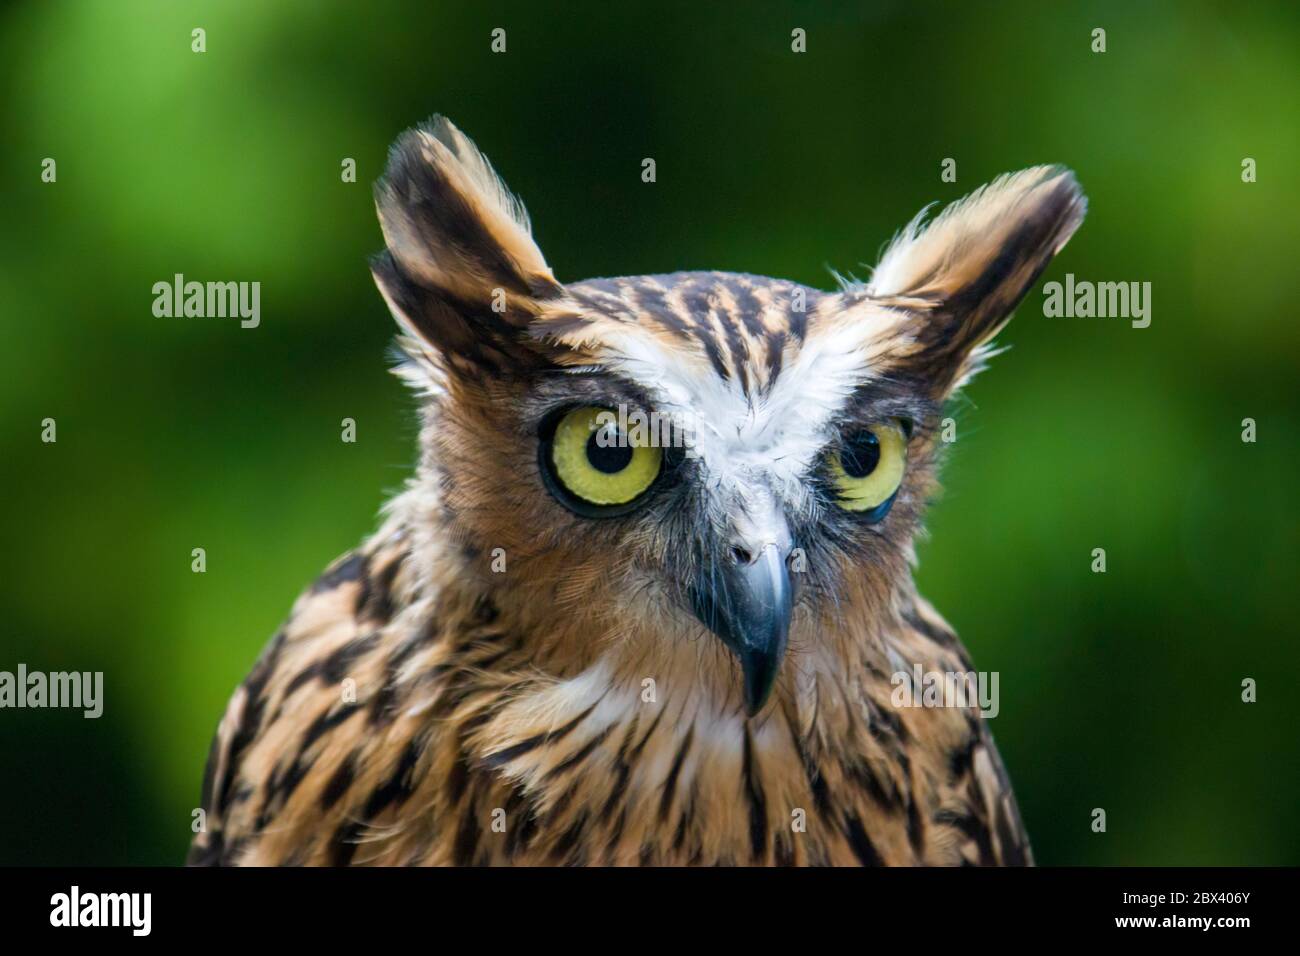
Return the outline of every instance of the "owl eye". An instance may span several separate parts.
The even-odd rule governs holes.
[[[588,517],[605,517],[625,513],[633,507],[660,475],[663,460],[662,449],[645,443],[619,429],[617,413],[610,409],[587,406],[569,410],[554,418],[543,430],[539,451],[543,476],[550,491],[560,502],[579,514]]]
[[[904,474],[906,459],[906,437],[901,423],[892,421],[847,434],[829,459],[829,470],[837,505],[846,510],[864,514],[870,521],[878,521],[887,514]]]

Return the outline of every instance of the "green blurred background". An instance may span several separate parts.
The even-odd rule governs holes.
[[[887,238],[927,201],[954,199],[1002,171],[1048,161],[1073,166],[1091,199],[1088,221],[1044,278],[1152,282],[1152,326],[1138,331],[1121,319],[1045,319],[1036,289],[1002,339],[1015,347],[972,386],[918,573],[923,589],[966,639],[979,668],[1001,672],[1001,714],[993,724],[1043,864],[1300,864],[1297,606],[1297,283],[1300,14],[1294,4],[860,4],[632,5],[522,4],[170,2],[26,2],[0,12],[0,305],[0,511],[4,535],[0,669],[103,670],[107,703],[97,722],[68,711],[0,711],[0,863],[177,863],[183,858],[209,740],[227,699],[304,584],[373,526],[378,506],[414,461],[414,403],[387,371],[392,325],[364,264],[381,243],[368,189],[398,131],[441,111],[474,137],[530,208],[540,244],[560,279],[705,268],[767,273],[828,288],[830,268],[864,274]],[[262,326],[244,331],[234,319],[154,318],[151,285],[180,271],[189,279],[262,282]],[[338,440],[342,417],[357,419],[358,443]],[[1258,680],[1259,703],[1240,702],[1242,678]],[[1092,548],[1107,549],[1108,573],[1090,573]],[[489,52],[492,28],[507,29],[507,53]],[[40,443],[44,417],[57,419],[58,444]],[[1091,808],[1107,809],[1108,833],[1091,832]],[[1258,443],[1240,441],[1242,418],[1258,420]],[[807,30],[807,54],[790,52],[792,28]],[[57,159],[57,184],[39,181],[44,157]],[[1107,53],[1090,52],[1092,28],[1107,29]],[[207,30],[207,53],[191,53],[191,28]],[[190,572],[193,547],[207,549],[207,573]],[[357,160],[358,183],[339,181],[344,157]],[[1258,183],[1241,182],[1242,158],[1258,161]],[[657,159],[658,183],[639,180],[645,156]],[[940,182],[943,158],[957,159],[957,183]]]

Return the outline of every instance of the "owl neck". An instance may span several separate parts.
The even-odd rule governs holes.
[[[967,725],[963,716],[944,712],[897,712],[891,705],[891,673],[917,662],[929,665],[944,655],[940,642],[952,640],[910,584],[874,593],[864,590],[843,594],[836,616],[828,620],[797,609],[788,656],[772,698],[757,715],[747,716],[741,702],[739,669],[723,644],[683,615],[665,613],[652,592],[618,605],[587,596],[528,585],[524,567],[497,576],[477,565],[491,560],[453,545],[449,536],[398,523],[405,558],[399,578],[400,609],[393,620],[414,715],[423,714],[438,751],[430,766],[465,768],[459,773],[439,771],[447,815],[480,819],[496,808],[526,806],[539,824],[519,846],[502,840],[500,852],[537,863],[582,854],[601,862],[855,861],[852,842],[832,833],[790,841],[793,815],[818,816],[828,782],[858,780],[865,805],[835,812],[841,817],[878,812],[877,802],[904,808],[917,771],[902,745],[922,733],[957,738]],[[940,732],[917,722],[952,719]],[[776,836],[756,844],[760,823]],[[906,835],[897,852],[906,859]]]
[[[502,739],[551,731],[589,711],[614,728],[668,721],[678,735],[692,730],[696,738],[725,737],[736,743],[756,734],[759,740],[781,725],[828,740],[848,726],[844,713],[873,688],[889,689],[889,674],[936,655],[921,635],[924,604],[907,573],[886,589],[847,589],[830,616],[819,617],[802,606],[795,609],[787,656],[770,700],[760,713],[750,718],[743,707],[740,667],[718,638],[651,590],[618,601],[596,598],[605,582],[567,592],[548,584],[536,584],[528,566],[511,567],[509,554],[494,570],[492,553],[449,545],[446,536],[433,535],[416,543],[418,578],[429,586],[428,602],[442,616],[462,622],[457,642],[465,667],[486,671],[485,684],[500,687],[509,700],[496,709]]]

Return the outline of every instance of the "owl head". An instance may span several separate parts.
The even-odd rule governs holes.
[[[796,674],[843,660],[886,630],[911,586],[912,545],[934,478],[943,404],[983,365],[993,336],[1083,219],[1086,202],[1070,171],[1039,166],[1001,177],[954,204],[927,225],[920,214],[897,235],[868,281],[825,291],[766,277],[708,271],[560,282],[533,238],[526,212],[475,147],[450,121],[436,118],[398,138],[375,196],[387,249],[372,261],[373,277],[402,330],[403,374],[418,385],[424,406],[417,520],[435,554],[427,571],[489,595],[531,644],[537,665],[562,675],[601,665],[610,681],[658,674],[703,693],[716,707],[756,714],[774,693],[795,693]]]

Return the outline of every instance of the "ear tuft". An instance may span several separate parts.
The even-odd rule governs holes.
[[[385,175],[376,186],[376,206],[389,251],[404,273],[425,285],[474,304],[490,299],[497,288],[519,296],[533,296],[556,289],[555,280],[532,236],[528,217],[521,202],[512,195],[480,151],[447,119],[437,115],[428,122],[401,135],[391,149]]]
[[[922,210],[889,245],[866,288],[867,293],[876,298],[909,297],[942,298],[970,285],[1003,253],[1019,251],[1042,257],[1044,263],[1059,252],[1084,219],[1087,202],[1071,170],[1058,166],[1038,166],[998,177],[947,208],[928,225],[924,222],[930,207]]]
[[[925,209],[890,244],[868,284],[859,291],[880,303],[910,313],[909,330],[916,347],[915,361],[940,391],[956,388],[978,368],[982,347],[999,332],[1041,273],[1079,227],[1086,212],[1087,201],[1072,172],[1060,166],[1039,166],[1000,177],[950,206],[928,225],[924,225]]]
[[[529,339],[528,326],[545,305],[563,294],[533,239],[527,214],[473,143],[447,119],[436,115],[428,123],[403,133],[390,150],[386,172],[375,188],[376,206],[387,248],[371,260],[372,274],[393,315],[406,332],[434,348],[430,353],[445,369],[469,375],[488,370],[496,372],[523,371],[546,363],[545,349]]]

